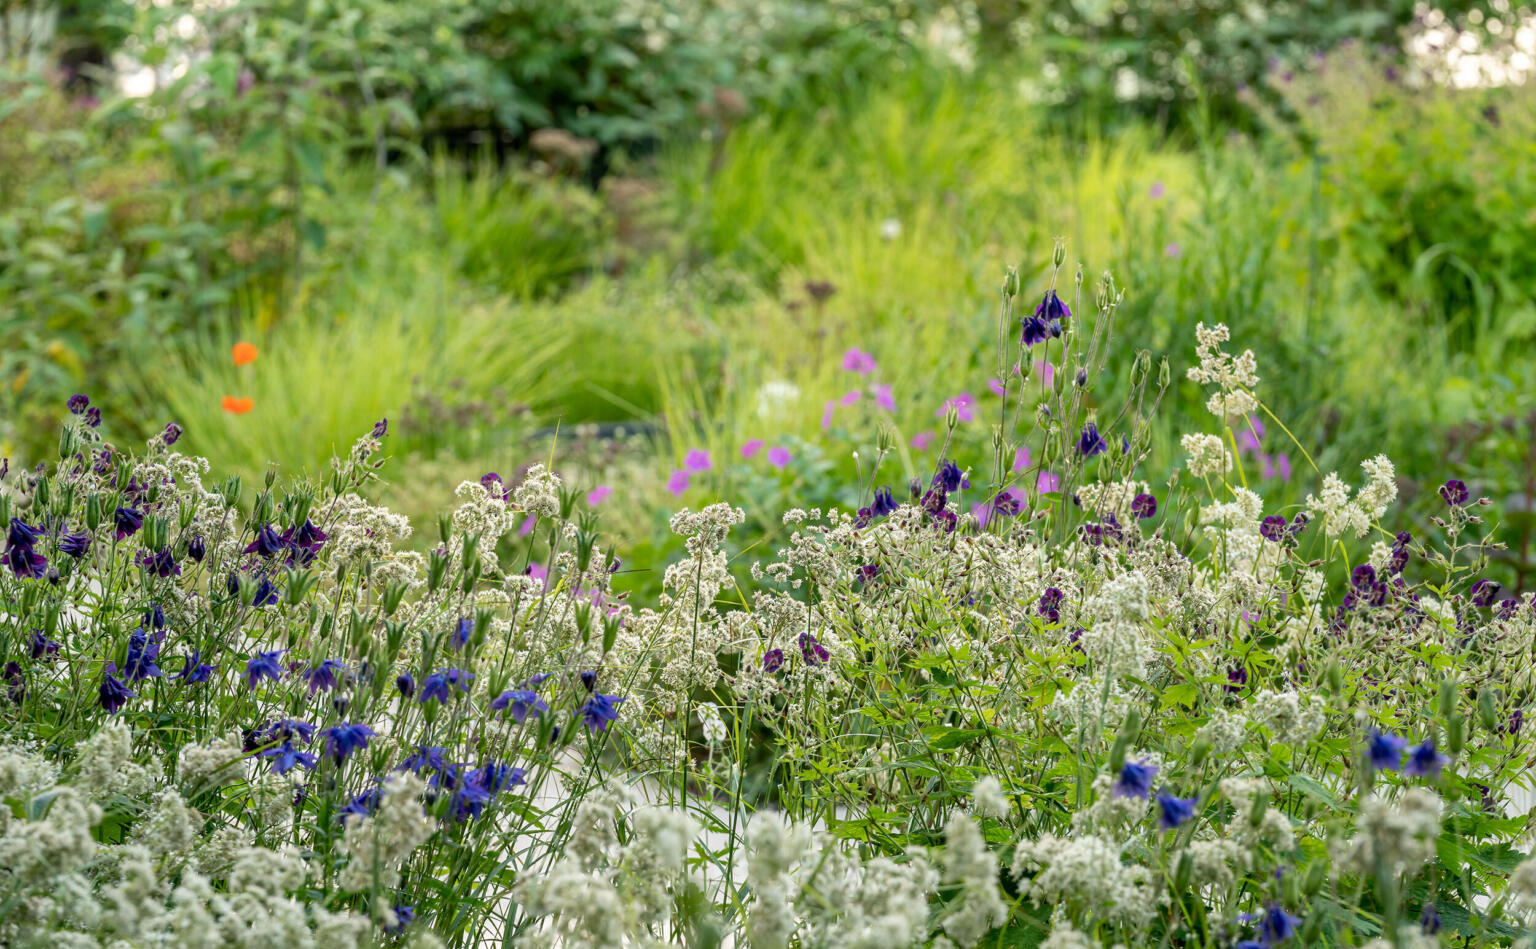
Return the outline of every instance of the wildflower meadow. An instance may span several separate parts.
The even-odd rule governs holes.
[[[0,0],[0,946],[21,949],[1482,949],[1536,944],[1536,508],[1536,15],[1521,3],[934,0],[85,0]]]

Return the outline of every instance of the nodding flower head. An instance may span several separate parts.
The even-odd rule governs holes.
[[[1157,796],[1160,827],[1164,830],[1174,830],[1194,817],[1196,798],[1180,798],[1161,791]]]
[[[490,703],[491,711],[504,711],[516,722],[521,724],[531,715],[540,716],[549,710],[547,703],[532,689],[516,689],[503,692]]]
[[[317,691],[328,692],[337,686],[338,674],[346,675],[346,664],[341,659],[326,659],[308,671],[305,677],[307,681],[309,694],[314,695]]]
[[[83,558],[89,551],[92,539],[88,532],[82,531],[78,532],[66,533],[60,538],[59,547],[61,552],[76,559]]]
[[[188,544],[187,553],[189,558],[197,563],[201,563],[206,555],[206,542],[203,536],[200,534],[192,537]]]
[[[276,604],[279,598],[275,588],[269,577],[263,577],[253,597],[252,606],[259,608]]]
[[[1085,424],[1077,443],[1077,451],[1084,457],[1092,457],[1107,451],[1107,443],[1100,433],[1095,423],[1091,421]]]
[[[1050,325],[1043,319],[1033,316],[1026,316],[1022,320],[1021,342],[1027,348],[1046,341],[1051,337]]]
[[[468,616],[459,618],[450,638],[450,646],[455,650],[464,648],[468,643],[474,628],[474,621]]]
[[[133,691],[120,679],[116,675],[117,669],[115,664],[109,663],[106,668],[102,681],[99,687],[99,703],[104,710],[109,713],[116,713],[125,705],[128,699],[136,697],[137,693]]]
[[[32,659],[50,659],[58,655],[62,644],[49,639],[40,631],[35,631],[29,641],[29,654]]]
[[[1036,318],[1044,320],[1052,325],[1052,335],[1060,337],[1062,331],[1061,322],[1070,318],[1072,314],[1069,306],[1061,300],[1054,289],[1049,289],[1044,294],[1041,302],[1037,307],[1034,314]]]
[[[18,578],[27,579],[41,578],[46,574],[47,560],[32,547],[19,545],[8,547],[0,557],[0,562],[9,567]]]
[[[181,437],[183,433],[182,427],[174,421],[167,424],[161,434],[161,440],[164,445],[168,447],[174,445]]]
[[[396,678],[396,687],[399,692],[404,698],[409,699],[415,694],[415,682],[413,677],[408,673],[403,673]]]
[[[1138,519],[1145,519],[1153,517],[1157,510],[1157,500],[1153,495],[1146,493],[1140,493],[1131,502],[1131,511]]]
[[[1474,606],[1481,608],[1486,608],[1492,605],[1502,587],[1498,582],[1485,579],[1480,579],[1473,583],[1470,589],[1471,600]]]
[[[1367,748],[1371,766],[1378,770],[1397,770],[1401,767],[1407,742],[1403,737],[1373,729],[1368,737]]]
[[[1148,760],[1127,761],[1122,768],[1120,774],[1113,787],[1113,792],[1116,796],[1127,797],[1149,798],[1153,778],[1159,770],[1157,765]]]
[[[216,670],[216,666],[202,663],[200,650],[194,649],[184,660],[183,670],[172,678],[190,684],[196,684],[208,681],[212,674]]]
[[[783,666],[785,659],[784,650],[777,648],[766,651],[762,659],[762,665],[765,672],[770,674],[778,672]]]
[[[1293,938],[1296,934],[1300,918],[1288,913],[1277,902],[1270,902],[1260,918],[1258,929],[1263,946],[1271,946]]]
[[[824,646],[820,644],[814,634],[808,632],[804,632],[799,635],[799,644],[804,661],[809,665],[813,666],[828,662],[830,658],[830,653]]]
[[[114,513],[115,535],[117,540],[121,541],[135,534],[143,525],[144,515],[140,510],[130,507],[119,506]]]
[[[145,553],[140,559],[141,565],[147,568],[148,574],[165,579],[181,575],[181,570],[168,546],[162,548],[154,554]]]
[[[1372,586],[1376,581],[1376,570],[1369,564],[1360,564],[1353,569],[1351,576],[1351,584],[1357,590],[1364,590]]]
[[[1427,902],[1421,911],[1420,920],[1421,931],[1427,935],[1435,935],[1442,929],[1442,922],[1435,903]]]
[[[130,636],[123,673],[125,678],[130,681],[139,681],[162,676],[162,671],[157,664],[162,634],[150,636],[141,628],[134,631]]]
[[[248,688],[253,689],[265,678],[275,682],[280,680],[283,676],[283,670],[279,660],[284,650],[272,650],[258,653],[247,661],[246,668],[246,678]]]
[[[1019,498],[1009,491],[1004,491],[996,495],[993,500],[992,509],[998,515],[1011,517],[1019,514],[1022,510],[1022,503]]]
[[[889,488],[882,487],[876,490],[870,508],[872,515],[876,517],[883,517],[895,512],[898,506]]]
[[[932,480],[932,487],[942,487],[945,492],[954,493],[967,483],[962,471],[953,461],[945,460],[940,465]]]
[[[43,534],[42,530],[27,524],[19,518],[14,516],[10,518],[6,540],[8,545],[12,547],[32,547]]]
[[[1470,495],[1466,484],[1459,479],[1448,479],[1439,489],[1439,493],[1448,505],[1460,507],[1468,502]]]
[[[1405,776],[1437,778],[1448,761],[1447,757],[1439,753],[1433,740],[1426,740],[1409,753],[1407,764],[1403,767],[1402,772]]]
[[[286,546],[281,536],[271,524],[266,524],[258,531],[254,540],[244,548],[244,553],[249,554],[255,553],[265,558],[271,558],[282,552]]]
[[[345,722],[326,729],[322,732],[326,740],[326,751],[338,763],[345,761],[354,752],[367,748],[369,738],[376,734],[372,728],[365,724]]]
[[[380,418],[374,425],[370,436],[375,439],[382,439],[388,434],[388,423],[387,418]]]
[[[423,703],[434,700],[446,704],[449,700],[451,687],[456,687],[461,691],[467,693],[470,687],[470,680],[474,677],[469,672],[455,668],[438,670],[423,681],[419,701]]]
[[[294,747],[291,741],[286,741],[280,745],[261,752],[260,757],[272,758],[274,774],[285,775],[296,766],[311,771],[315,768],[317,761],[316,756],[310,753],[301,751]]]
[[[590,732],[604,731],[610,722],[618,720],[617,705],[625,701],[625,697],[597,693],[592,695],[580,708],[579,715]]]
[[[89,398],[83,394],[75,394],[70,397],[67,402],[67,407],[70,413],[75,415],[79,415],[85,412],[89,405]]]

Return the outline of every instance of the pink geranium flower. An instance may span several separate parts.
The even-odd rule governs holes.
[[[693,449],[686,454],[683,464],[684,469],[690,472],[701,472],[710,470],[712,466],[711,455],[707,450]]]
[[[910,446],[914,449],[920,451],[924,451],[929,448],[935,436],[932,431],[922,431],[913,436],[910,441]]]
[[[768,450],[766,457],[769,463],[775,467],[781,469],[787,466],[791,462],[792,458],[790,451],[786,448],[782,446],[774,446]]]
[[[604,502],[612,493],[612,487],[608,485],[599,485],[589,492],[586,497],[587,504],[590,506],[596,506]]]
[[[1060,480],[1058,476],[1051,472],[1041,471],[1037,478],[1037,491],[1040,493],[1052,493],[1060,490]]]
[[[857,390],[853,390],[844,394],[840,400],[840,404],[844,406],[850,406],[858,402],[862,398],[862,393]]]
[[[761,451],[766,443],[761,439],[750,439],[742,445],[740,451],[742,458],[751,458]]]
[[[872,355],[857,348],[853,348],[844,353],[842,364],[843,370],[864,374],[868,374],[874,372],[876,368],[876,363]]]
[[[1028,446],[1017,448],[1011,470],[1016,473],[1020,472],[1029,468],[1032,464],[1032,457]]]
[[[675,496],[680,497],[684,494],[690,485],[691,473],[681,468],[672,472],[666,484],[666,489]]]
[[[952,406],[955,410],[960,421],[968,423],[974,421],[974,414],[975,398],[968,392],[963,392],[959,395],[946,401],[936,413],[936,417],[944,418]]]
[[[888,412],[896,412],[896,405],[892,393],[892,386],[888,384],[881,384],[873,387],[873,392],[875,400],[880,407]]]

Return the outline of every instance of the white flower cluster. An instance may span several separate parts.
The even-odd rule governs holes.
[[[1336,473],[1330,473],[1325,477],[1320,497],[1308,493],[1306,504],[1322,521],[1324,531],[1330,538],[1349,533],[1356,537],[1362,537],[1369,531],[1371,523],[1383,516],[1398,495],[1394,467],[1385,456],[1379,455],[1361,464],[1367,475],[1367,481],[1354,498],[1350,498],[1350,489]]]
[[[1250,349],[1235,358],[1221,349],[1222,345],[1230,339],[1230,330],[1222,323],[1208,328],[1202,323],[1196,327],[1198,365],[1187,370],[1187,377],[1200,385],[1215,385],[1220,389],[1209,398],[1207,408],[1213,414],[1225,420],[1249,415],[1259,407],[1250,390],[1260,382],[1256,372],[1256,358]]]
[[[1186,466],[1191,475],[1202,478],[1211,476],[1222,477],[1232,469],[1233,459],[1220,436],[1206,433],[1193,433],[1182,436],[1181,445],[1184,451],[1189,457]]]
[[[1096,834],[1083,834],[1069,839],[1047,834],[1035,839],[1023,839],[1017,844],[1012,871],[1022,890],[1035,900],[1065,908],[1070,916],[1078,921],[1101,920],[1133,926],[1144,925],[1154,913],[1157,903],[1156,887],[1146,867],[1122,861],[1120,847],[1112,840]]]
[[[1344,864],[1363,874],[1375,873],[1380,864],[1391,875],[1414,871],[1433,858],[1440,829],[1441,800],[1435,793],[1425,788],[1410,787],[1396,802],[1374,792],[1361,800],[1356,823],[1356,835],[1348,844],[1342,858]]]
[[[341,851],[350,858],[338,881],[342,889],[352,892],[376,889],[391,890],[400,884],[399,868],[415,850],[431,838],[436,828],[425,812],[420,800],[426,789],[424,782],[416,775],[406,772],[390,776],[384,784],[376,813],[346,820]]]

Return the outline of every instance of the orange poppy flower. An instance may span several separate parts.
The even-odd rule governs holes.
[[[258,355],[257,347],[251,343],[242,341],[234,344],[232,351],[232,358],[235,366],[242,366],[255,361]]]
[[[247,397],[236,397],[227,395],[222,398],[222,408],[229,413],[240,415],[250,412],[254,407],[253,399]]]

